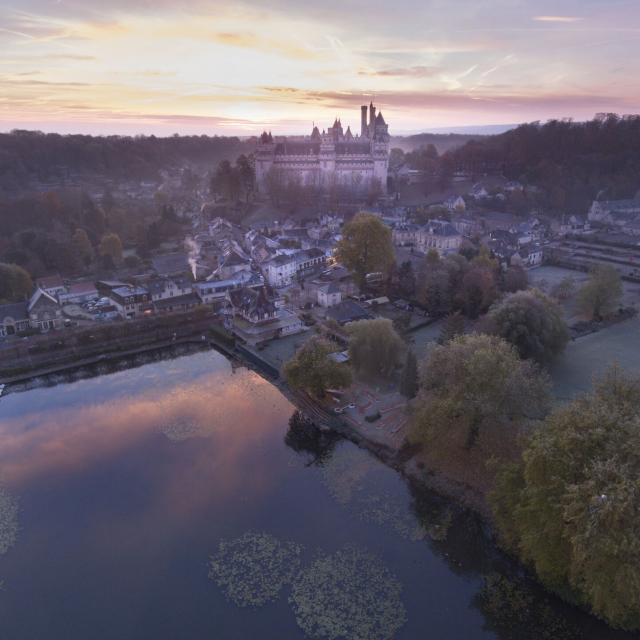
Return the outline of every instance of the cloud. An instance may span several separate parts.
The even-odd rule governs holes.
[[[362,70],[358,72],[358,75],[376,77],[433,77],[442,70],[437,67],[418,65],[406,68],[396,68],[376,70]]]
[[[274,53],[293,58],[314,58],[318,54],[310,49],[296,45],[293,40],[285,38],[271,38],[248,32],[219,32],[212,35],[213,39],[222,44],[235,47],[257,50],[266,53]]]
[[[572,16],[564,16],[544,15],[536,16],[532,18],[534,21],[543,22],[572,23],[581,21],[584,19],[582,17]]]

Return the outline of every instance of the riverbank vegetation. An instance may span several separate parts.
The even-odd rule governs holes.
[[[533,567],[544,584],[574,602],[588,605],[595,613],[615,626],[630,629],[640,629],[640,417],[640,378],[628,376],[614,366],[595,386],[592,392],[552,412],[527,442],[521,460],[503,469],[491,498],[499,531],[505,544]]]
[[[527,359],[531,358],[539,362],[548,362],[564,350],[569,339],[569,332],[561,310],[557,303],[537,289],[520,291],[507,297],[490,309],[484,324],[487,332],[503,338],[516,348],[521,358]]]
[[[305,391],[319,398],[323,397],[328,389],[339,389],[351,385],[351,372],[348,367],[333,360],[330,356],[337,349],[330,341],[315,337],[306,342],[296,353],[294,357],[284,365],[283,372],[285,379],[292,388]]]
[[[391,320],[382,318],[363,320],[350,323],[347,328],[349,336],[349,358],[354,371],[361,375],[372,378],[389,379],[403,359],[405,348],[403,341],[394,328]]]

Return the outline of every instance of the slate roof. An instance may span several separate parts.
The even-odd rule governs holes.
[[[20,302],[14,303],[0,305],[0,321],[4,321],[5,318],[10,318],[15,321],[26,320],[28,319],[27,304],[26,302]]]
[[[327,310],[327,317],[332,318],[340,324],[344,324],[349,322],[366,319],[371,319],[372,317],[368,311],[354,301],[350,300],[345,300],[340,303],[332,307]]]

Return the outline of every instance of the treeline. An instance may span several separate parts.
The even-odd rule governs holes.
[[[551,120],[544,124],[537,122],[523,125],[502,134],[472,140],[460,148],[445,154],[453,157],[456,168],[467,172],[479,179],[486,174],[502,174],[509,179],[522,181],[526,185],[534,185],[540,188],[544,195],[543,205],[550,211],[584,213],[599,194],[608,199],[632,197],[640,188],[640,116],[636,115],[622,117],[615,114],[600,114],[591,121],[580,123],[569,120]]]
[[[135,137],[45,134],[41,132],[16,130],[5,134],[0,134],[0,189],[9,192],[24,188],[35,180],[43,181],[66,178],[71,174],[97,174],[104,178],[125,179],[156,179],[160,170],[191,163],[213,165],[221,159],[232,158],[253,148],[251,143],[242,141],[237,137],[183,136],[176,135],[171,137],[139,136]]]

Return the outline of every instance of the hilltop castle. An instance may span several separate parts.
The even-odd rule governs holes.
[[[390,138],[387,125],[380,111],[376,116],[376,107],[371,103],[367,110],[366,104],[361,107],[361,125],[359,135],[353,135],[349,126],[344,133],[340,119],[336,118],[332,127],[321,133],[315,125],[310,136],[278,136],[274,138],[270,133],[265,132],[260,136],[255,154],[256,183],[259,191],[266,192],[268,180],[273,178],[285,184],[292,181],[305,185],[326,189],[335,185],[357,192],[365,192],[377,183],[382,191],[386,192]]]

